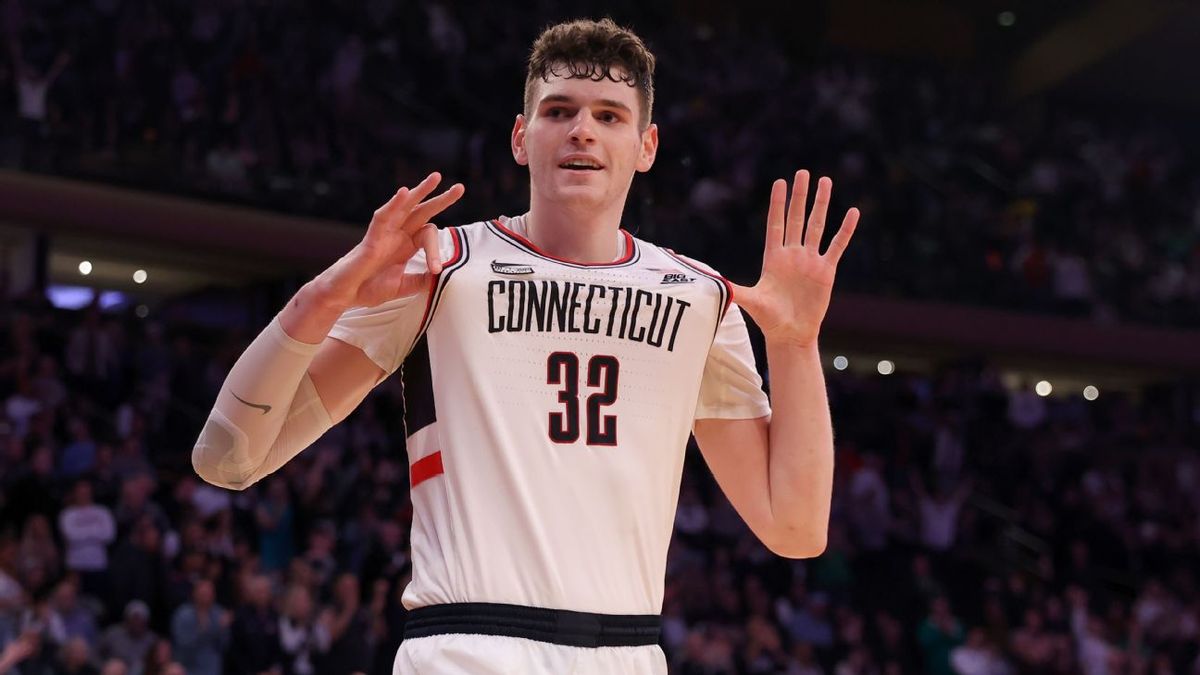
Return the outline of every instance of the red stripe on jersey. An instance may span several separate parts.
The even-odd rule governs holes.
[[[416,461],[410,468],[410,489],[415,487],[424,481],[444,473],[444,469],[442,461],[441,452],[437,451]]]
[[[679,263],[692,270],[722,284],[726,288],[727,294],[724,306],[722,310],[722,317],[728,309],[733,300],[733,290],[731,282],[718,273],[711,273],[701,268],[698,264],[694,264],[681,255],[668,248],[663,247],[662,250]]]
[[[433,300],[439,279],[446,268],[457,262],[460,258],[462,254],[462,246],[460,242],[460,233],[457,228],[450,228],[450,232],[454,246],[452,257],[448,260],[443,262],[442,268],[442,272],[435,276],[431,276],[429,292],[425,309],[420,326],[424,326],[432,307]]]
[[[620,260],[604,263],[586,263],[558,257],[541,250],[532,242],[521,235],[514,232],[501,223],[500,218],[492,219],[493,224],[505,233],[516,240],[524,246],[539,255],[559,262],[589,267],[598,266],[608,266],[617,265],[629,262],[633,257],[635,250],[634,242],[631,235],[623,229],[619,230],[625,239],[625,254]]]

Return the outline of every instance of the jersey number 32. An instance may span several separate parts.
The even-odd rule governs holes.
[[[619,363],[616,357],[607,355],[596,355],[587,360],[586,387],[597,390],[586,397],[586,445],[613,446],[617,444],[617,420],[615,415],[601,415],[601,408],[613,404],[616,400],[619,371]],[[547,362],[547,384],[563,387],[558,393],[558,401],[566,406],[564,410],[549,413],[549,438],[556,443],[575,443],[580,438],[580,361],[577,354],[569,352],[554,352],[549,355]]]

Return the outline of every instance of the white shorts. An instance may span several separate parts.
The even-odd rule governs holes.
[[[441,634],[404,640],[399,647],[392,675],[666,675],[668,671],[664,653],[658,645],[606,647],[572,647],[522,638],[472,634]]]

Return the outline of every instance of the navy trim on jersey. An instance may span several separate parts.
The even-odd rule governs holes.
[[[721,323],[732,301],[732,288],[729,281],[717,274],[712,273],[690,263],[670,249],[661,246],[660,249],[686,268],[714,282],[718,287],[720,295],[720,308],[718,314],[717,327],[714,331],[714,339]]]
[[[403,417],[406,438],[410,438],[417,432],[436,421],[436,409],[433,392],[431,368],[427,336],[421,335],[411,351],[404,361],[401,370]]]
[[[454,252],[450,260],[445,262],[441,273],[434,279],[424,315],[419,329],[414,340],[414,345],[426,331],[433,319],[435,312],[447,283],[452,274],[463,267],[468,261],[470,257],[470,247],[467,237],[459,227],[448,228],[454,244]]]
[[[619,230],[625,238],[625,256],[620,260],[610,263],[580,263],[556,257],[541,251],[529,240],[505,227],[498,218],[486,222],[488,229],[496,236],[518,249],[541,259],[558,264],[578,269],[617,268],[632,266],[641,259],[641,251],[635,239],[626,230]]]
[[[432,384],[431,367],[426,334],[449,278],[466,264],[470,257],[470,247],[466,236],[459,227],[448,228],[454,244],[454,252],[449,260],[444,263],[442,271],[434,280],[419,330],[401,368],[405,431],[406,437],[410,437],[415,433],[436,421],[436,409]]]

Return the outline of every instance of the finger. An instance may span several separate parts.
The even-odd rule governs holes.
[[[803,244],[804,238],[804,226],[807,196],[809,185],[809,171],[801,170],[796,173],[793,181],[791,198],[788,206],[786,219],[788,235],[784,244],[799,246]]]
[[[766,249],[776,248],[783,245],[785,234],[785,205],[787,185],[785,180],[779,179],[772,184],[767,221]]]
[[[368,227],[368,231],[376,229],[388,221],[390,214],[397,209],[399,204],[407,197],[408,191],[408,187],[400,187],[392,197],[375,211]]]
[[[416,206],[406,220],[404,225],[405,229],[421,227],[455,203],[465,194],[465,187],[460,183],[456,183],[444,192],[432,198],[422,202]]]
[[[414,186],[405,200],[404,205],[406,210],[410,210],[431,194],[440,182],[442,177],[440,173],[435,171],[431,173],[416,186]]]
[[[747,310],[753,316],[754,312],[753,309],[757,306],[756,297],[757,290],[753,287],[745,286],[730,282],[730,285],[733,291],[733,301],[739,306]]]
[[[850,208],[847,212],[839,229],[833,238],[825,255],[836,265],[846,250],[855,231],[860,217],[860,211],[856,208]]]
[[[417,234],[417,241],[426,254],[427,268],[430,274],[436,275],[441,273],[442,265],[438,240],[438,232],[436,226],[431,223],[426,223]]]
[[[408,297],[416,294],[428,288],[431,284],[434,277],[428,273],[424,272],[420,273],[404,273],[400,274],[396,284],[393,297],[398,298]]]
[[[831,196],[832,182],[828,177],[821,177],[818,182],[813,210],[808,219],[807,233],[803,245],[810,245],[819,253],[829,204]]]
[[[392,226],[401,225],[407,221],[407,214],[413,210],[417,205],[429,195],[441,180],[441,175],[437,172],[433,172],[411,189],[402,188],[392,200],[378,211],[376,215],[382,218],[383,222]]]

